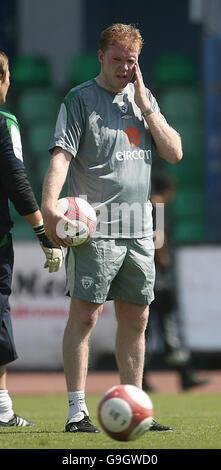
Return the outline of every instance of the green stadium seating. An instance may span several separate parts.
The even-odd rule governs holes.
[[[176,130],[180,133],[182,141],[183,157],[181,161],[175,164],[172,164],[164,161],[163,165],[166,171],[176,176],[180,183],[196,183],[194,184],[204,183],[205,175],[205,161],[204,142],[203,129],[201,125],[197,125],[191,126],[188,122],[188,126],[186,123],[177,123]]]
[[[28,56],[17,56],[13,61],[11,65],[11,77],[14,89],[21,90],[28,88],[26,87],[41,86],[52,86],[52,74],[51,65],[47,57],[39,56]]]
[[[188,186],[183,187],[179,187],[176,196],[174,200],[171,204],[171,209],[170,209],[175,221],[186,218],[187,219],[193,216],[202,216],[205,212],[205,195],[204,188],[200,187]]]
[[[184,158],[178,163],[173,165],[167,163],[162,165],[167,173],[171,174],[171,176],[175,177],[179,184],[188,184],[201,186],[204,185],[205,180],[205,176],[204,159],[200,156],[193,153],[189,158]]]
[[[48,156],[48,148],[55,129],[55,120],[43,120],[39,121],[38,121],[29,126],[27,130],[28,146],[30,151],[37,155],[40,153],[46,152],[44,153]]]
[[[206,238],[206,226],[205,222],[203,218],[199,218],[197,219],[196,217],[188,220],[179,221],[176,225],[173,230],[172,239],[173,243],[177,244],[194,243],[204,242]]]
[[[176,125],[172,125],[180,134],[182,139],[183,151],[184,156],[188,155],[192,155],[194,153],[202,155],[204,140],[204,131],[203,126],[201,121],[192,123],[187,121],[176,120]]]
[[[164,87],[169,85],[184,84],[191,84],[196,83],[197,77],[196,67],[192,57],[189,54],[180,52],[164,52],[157,57],[153,68],[153,79],[158,87]]]
[[[159,102],[162,114],[163,113],[169,122],[171,119],[175,124],[177,120],[185,121],[186,120],[189,122],[196,121],[198,122],[202,120],[203,112],[203,103],[202,94],[200,90],[195,87],[183,86],[175,86],[164,89],[160,94]]]
[[[41,199],[42,189],[42,185],[44,177],[49,165],[50,161],[50,154],[48,150],[49,145],[54,131],[54,122],[48,121],[43,121],[37,122],[27,128],[26,138],[27,170],[33,188],[37,199],[40,204]]]
[[[72,87],[81,84],[81,83],[93,78],[99,73],[100,69],[100,64],[97,58],[97,54],[78,54],[80,55],[75,55],[71,57],[67,73],[67,83]]]
[[[44,178],[49,166],[50,162],[50,154],[47,150],[45,151],[38,152],[37,157],[38,175],[38,180],[41,185],[42,185]]]
[[[182,139],[183,155],[183,159],[178,163],[174,164],[168,163],[164,161],[163,164],[165,171],[175,176],[180,184],[185,184],[189,183],[199,185],[203,185],[205,177],[205,165],[204,144],[203,127],[201,123],[196,121],[191,126],[191,122],[187,121],[182,121],[176,120],[176,126],[172,125],[180,134]]]
[[[29,88],[21,92],[18,97],[17,104],[17,108],[18,116],[22,124],[30,124],[34,121],[39,120],[52,120],[56,121],[56,117],[59,109],[60,103],[60,99],[58,95],[53,88],[39,87],[35,88]]]

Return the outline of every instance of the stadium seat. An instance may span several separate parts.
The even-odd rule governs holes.
[[[81,83],[93,78],[99,73],[100,69],[100,65],[96,54],[83,54],[77,55],[72,56],[69,65],[67,73],[67,83],[72,87],[81,84]]]
[[[39,56],[17,56],[13,61],[11,67],[11,74],[13,86],[15,89],[22,90],[28,87],[39,86],[52,86],[52,74],[51,65],[47,57]]]
[[[203,111],[202,112],[203,103],[201,91],[197,87],[181,86],[174,86],[166,89],[161,92],[159,102],[161,111],[166,117],[168,121],[173,121],[174,123],[178,120],[190,122],[195,121],[199,121],[202,119]]]
[[[163,162],[163,165],[166,171],[175,176],[180,184],[185,184],[189,183],[193,184],[200,185],[204,184],[205,174],[205,159],[204,144],[203,127],[200,122],[195,122],[191,126],[191,122],[187,121],[182,121],[177,120],[176,130],[181,134],[183,153],[183,157],[181,161],[175,165],[171,165],[171,163]]]
[[[60,99],[57,93],[52,88],[40,87],[30,88],[21,92],[19,95],[17,103],[17,108],[18,116],[22,123],[26,124],[25,125],[37,120],[52,120],[56,121],[56,117],[59,109],[60,103]]]
[[[192,57],[189,54],[180,52],[175,53],[171,52],[164,52],[157,57],[153,68],[153,78],[155,82],[158,87],[164,87],[178,84],[191,84],[196,83],[197,76],[196,67]]]
[[[205,194],[204,187],[198,187],[187,185],[178,189],[177,194],[174,200],[171,204],[171,212],[175,220],[182,220],[185,218],[187,219],[194,216],[202,216],[205,212]]]
[[[27,130],[28,146],[30,151],[37,155],[44,152],[45,152],[47,156],[48,150],[48,149],[51,139],[53,136],[55,125],[55,120],[43,120],[36,122],[29,126]]]
[[[190,158],[192,159],[194,155],[203,161],[204,159],[204,131],[203,126],[201,121],[196,121],[192,123],[187,120],[181,120],[176,119],[175,122],[168,123],[175,129],[179,132],[182,140],[183,155],[183,159]]]
[[[47,149],[45,150],[40,152],[39,151],[37,156],[38,174],[38,179],[40,184],[42,184],[46,173],[48,169],[50,162],[50,154],[48,150]]]
[[[193,155],[195,155],[203,161],[204,159],[204,135],[203,126],[201,122],[195,122],[191,125],[192,124],[188,122],[184,122],[178,121],[177,122],[176,130],[180,133],[182,141],[183,153],[184,158],[192,158]]]
[[[172,237],[173,243],[177,244],[194,243],[201,243],[205,241],[206,237],[206,225],[204,220],[202,217],[198,218],[194,217],[189,220],[182,220],[174,226]]]
[[[195,154],[194,153],[188,158],[184,157],[178,164],[172,165],[167,163],[162,165],[167,173],[176,178],[177,182],[181,185],[188,185],[188,184],[201,186],[204,185],[205,179],[205,171],[204,160],[203,155]]]
[[[33,187],[35,191],[36,195],[39,201],[41,199],[42,189],[42,185],[44,177],[49,165],[50,161],[50,155],[48,149],[54,130],[54,123],[47,121],[41,121],[32,125],[27,129],[26,142],[26,154],[28,155],[27,162],[27,167],[30,175],[30,179],[33,183]]]

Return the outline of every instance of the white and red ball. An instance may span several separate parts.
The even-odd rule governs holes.
[[[149,396],[141,389],[132,385],[117,385],[109,389],[103,396],[98,407],[98,418],[101,426],[106,433],[115,440],[124,441],[135,440],[150,428],[153,418],[153,405]]]
[[[68,237],[71,241],[73,246],[82,245],[87,239],[93,235],[96,229],[97,218],[96,217],[96,213],[94,209],[85,199],[77,197],[65,197],[58,200],[57,208],[63,214],[71,221],[72,221],[76,224],[76,228],[70,223],[60,224],[57,228],[57,233],[59,237],[63,238]]]

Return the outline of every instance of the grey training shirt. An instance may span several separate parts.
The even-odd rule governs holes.
[[[49,148],[50,152],[57,145],[73,155],[70,165],[68,179],[68,196],[84,197],[99,212],[96,236],[112,238],[139,238],[149,235],[152,231],[152,206],[149,200],[152,153],[155,147],[149,128],[134,100],[134,85],[130,82],[122,93],[113,93],[102,87],[93,79],[73,88],[66,96],[61,106],[57,120],[54,137]],[[150,91],[146,89],[152,108],[160,113],[158,105]]]

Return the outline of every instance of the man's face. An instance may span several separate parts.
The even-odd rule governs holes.
[[[10,83],[10,74],[8,66],[7,67],[5,79],[4,81],[0,80],[0,103],[3,104],[6,102],[6,97]]]
[[[101,83],[104,87],[113,92],[121,92],[131,80],[133,76],[134,70],[134,65],[137,63],[139,54],[137,50],[132,49],[125,46],[110,45],[104,52],[100,50],[98,52],[98,58],[101,64],[101,70],[100,77]]]

